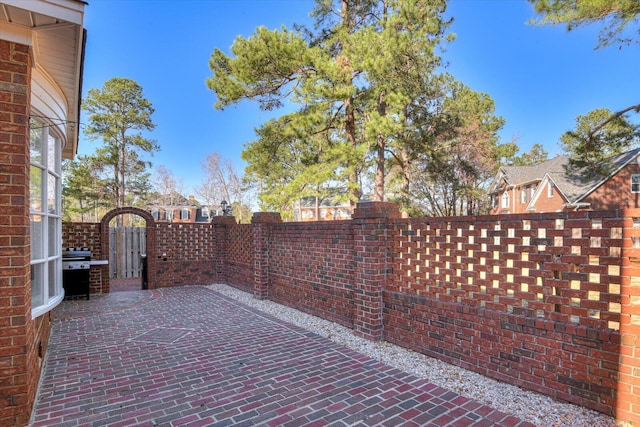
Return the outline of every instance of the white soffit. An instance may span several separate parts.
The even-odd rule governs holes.
[[[63,157],[68,158],[73,157],[77,151],[77,138],[79,114],[79,108],[84,41],[83,21],[85,2],[78,0],[0,0],[0,38],[32,46],[34,65],[50,77],[64,96],[67,110],[66,119],[68,123]]]

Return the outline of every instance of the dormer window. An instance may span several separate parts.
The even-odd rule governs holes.
[[[550,198],[552,198],[554,193],[554,186],[552,182],[549,182],[547,188],[547,196]]]

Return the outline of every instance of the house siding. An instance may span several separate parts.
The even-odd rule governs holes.
[[[631,193],[631,175],[636,174],[640,174],[640,166],[635,162],[628,165],[583,200],[589,203],[592,210],[598,210],[636,208],[640,208],[640,193]]]
[[[48,314],[31,320],[31,309],[29,191],[29,173],[30,157],[28,128],[30,107],[31,57],[29,46],[0,39],[0,123],[2,127],[0,134],[0,182],[2,186],[0,197],[0,236],[2,256],[0,260],[0,363],[0,426],[27,425],[30,416],[42,367],[42,348],[46,348],[52,325]]]
[[[534,212],[554,212],[559,211],[566,210],[566,206],[567,201],[556,188],[553,189],[553,193],[552,197],[548,197],[547,188],[548,184],[549,183],[545,184],[540,193],[532,208]]]

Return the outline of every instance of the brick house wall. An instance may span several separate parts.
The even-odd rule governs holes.
[[[567,201],[558,190],[558,189],[554,187],[552,197],[548,197],[548,187],[551,183],[546,182],[543,187],[541,192],[535,202],[534,209],[537,212],[552,212],[561,211],[566,209],[565,205]]]
[[[30,47],[0,39],[0,171],[0,184],[2,188],[0,196],[0,250],[2,254],[0,262],[0,365],[2,372],[0,379],[0,425],[23,425],[28,422],[40,375],[42,360],[42,349],[46,347],[50,332],[50,317],[45,315],[31,320],[31,307],[29,197],[29,181],[30,151],[28,141],[29,129],[31,62]]]
[[[631,174],[640,174],[640,165],[634,163],[627,166],[585,198],[585,202],[591,203],[591,209],[595,210],[612,209],[640,208],[640,193],[631,193]]]

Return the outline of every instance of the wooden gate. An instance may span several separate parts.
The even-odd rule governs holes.
[[[126,278],[141,277],[142,273],[141,253],[146,255],[146,227],[109,227],[109,264],[110,278]]]

